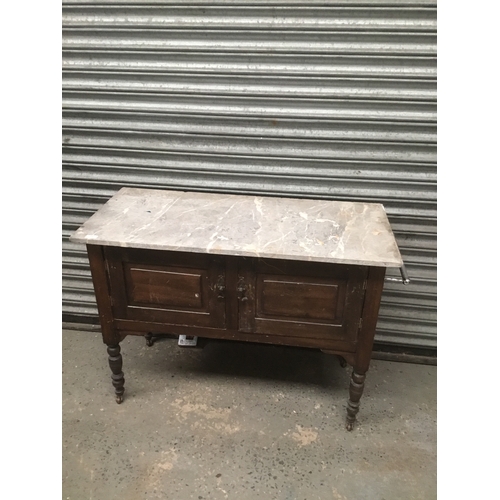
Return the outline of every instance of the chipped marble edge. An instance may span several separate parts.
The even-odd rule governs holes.
[[[97,239],[92,239],[85,237],[79,237],[74,234],[70,236],[69,240],[73,242],[91,245],[110,246],[124,248],[134,248],[148,250],[173,251],[197,253],[201,254],[220,255],[274,259],[293,260],[297,261],[330,263],[335,264],[354,265],[393,268],[399,268],[403,265],[403,261],[401,257],[399,262],[393,261],[386,261],[342,259],[329,259],[318,257],[309,257],[303,254],[287,254],[277,255],[272,253],[262,252],[257,253],[241,250],[232,250],[224,252],[216,249],[207,251],[207,248],[180,246],[175,246],[148,244],[128,244],[125,242],[112,241]]]

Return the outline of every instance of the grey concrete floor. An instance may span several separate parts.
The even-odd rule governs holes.
[[[125,379],[125,401],[120,406],[115,403],[105,348],[100,333],[63,331],[63,500],[205,499],[360,500],[403,500],[436,498],[436,367],[372,360],[355,430],[350,433],[343,428],[350,368],[341,368],[336,358],[315,350],[213,341],[200,348],[178,347],[174,339],[164,337],[148,348],[143,338],[129,336],[122,343]]]

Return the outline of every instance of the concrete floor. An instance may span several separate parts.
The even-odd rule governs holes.
[[[63,331],[63,500],[207,499],[358,500],[403,500],[436,498],[436,367],[372,360],[356,429],[349,434],[344,427],[349,368],[342,369],[335,358],[314,350],[227,342],[208,342],[204,348],[181,348],[173,338],[162,338],[148,349],[142,337],[127,337],[122,343],[125,379],[125,402],[120,405],[115,404],[105,348],[100,333]]]

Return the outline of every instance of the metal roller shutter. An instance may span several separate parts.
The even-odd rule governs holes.
[[[98,320],[85,247],[68,242],[68,236],[122,186],[180,189],[380,202],[386,206],[412,282],[409,286],[387,281],[376,337],[378,343],[429,349],[436,347],[436,8],[435,2],[272,2],[182,2],[121,2],[63,1],[63,318],[75,321]]]

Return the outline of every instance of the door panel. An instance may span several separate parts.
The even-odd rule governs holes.
[[[325,279],[320,282],[313,278],[296,278],[293,282],[290,278],[276,275],[268,275],[258,274],[256,282],[256,312],[258,316],[282,318],[297,318],[302,319],[306,318],[313,321],[329,320],[329,322],[335,322],[342,318],[343,302],[345,298],[345,283],[339,282],[329,282]]]
[[[302,262],[259,259],[247,259],[239,268],[240,298],[239,304],[240,316],[239,327],[240,331],[282,336],[337,340],[356,342],[364,295],[364,285],[367,275],[367,268],[363,266],[345,266]]]
[[[116,318],[123,319],[181,325],[223,328],[225,324],[225,302],[224,298],[225,274],[224,260],[216,256],[189,254],[177,252],[160,252],[152,250],[143,250],[109,247],[105,250],[109,268],[110,283],[115,301],[113,309]]]
[[[124,263],[125,278],[127,286],[128,303],[132,305],[153,305],[192,309],[201,309],[203,305],[203,281],[207,279],[207,273],[199,270],[192,270],[187,268],[151,266]]]

